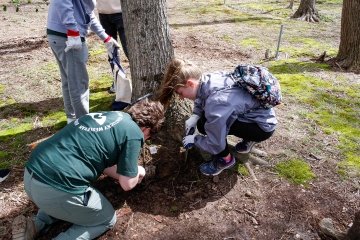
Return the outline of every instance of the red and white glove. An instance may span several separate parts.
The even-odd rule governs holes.
[[[66,47],[64,51],[66,52],[70,50],[71,49],[81,49],[82,47],[82,43],[80,35],[81,34],[77,31],[71,30],[67,30],[67,36]]]
[[[108,54],[111,59],[113,58],[113,52],[115,48],[119,48],[120,46],[115,39],[110,36],[108,36],[104,41],[107,51]]]

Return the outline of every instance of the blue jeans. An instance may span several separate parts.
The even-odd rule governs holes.
[[[117,40],[117,36],[119,35],[121,44],[124,52],[127,58],[128,58],[128,52],[125,33],[123,20],[121,11],[120,13],[110,14],[105,14],[99,13],[99,19],[101,24],[105,30],[106,33],[111,36],[116,40]]]
[[[32,173],[25,169],[24,178],[24,184],[25,190],[30,199],[36,204],[39,210],[34,220],[35,226],[38,232],[59,219],[73,223],[73,225],[66,231],[59,234],[55,239],[58,240],[70,240],[68,239],[84,240],[93,239],[97,237],[114,226],[116,222],[116,216],[115,211],[111,204],[98,190],[90,187],[84,191],[88,194],[88,200],[85,205],[85,194],[76,195],[61,191],[54,188],[35,179]]]
[[[88,56],[88,48],[86,42],[83,42],[81,49],[71,49],[67,52],[64,51],[67,38],[61,36],[51,35],[47,35],[49,44],[56,59],[60,70],[62,85],[62,89],[65,112],[68,119],[74,120],[88,113],[89,113],[89,79],[86,67]]]

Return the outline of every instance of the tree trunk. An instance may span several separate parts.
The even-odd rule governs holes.
[[[359,240],[360,238],[360,211],[358,211],[355,215],[352,227],[348,230],[347,235],[347,239],[350,240]]]
[[[360,0],[344,0],[343,3],[342,15],[341,26],[341,35],[340,40],[339,51],[337,56],[335,60],[340,67],[351,71],[360,71],[360,16],[359,18],[360,10]]]
[[[129,52],[129,58],[133,90],[132,100],[136,99],[141,96],[148,93],[153,92],[157,89],[162,79],[165,68],[170,59],[173,58],[174,52],[170,39],[169,26],[166,14],[166,0],[147,1],[137,0],[121,0],[125,30]]]
[[[148,1],[138,0],[121,0],[125,30],[129,52],[129,58],[133,90],[132,100],[151,92],[155,94],[162,80],[165,69],[167,65],[174,56],[174,51],[171,43],[169,31],[169,26],[166,15],[166,0],[152,0]],[[184,132],[184,121],[190,114],[192,104],[186,101],[181,101],[176,97],[166,112],[166,119],[163,127],[158,137],[164,139],[167,148],[175,148],[179,149]]]
[[[287,8],[292,10],[293,9],[294,1],[295,0],[290,0],[289,6]]]
[[[304,20],[310,22],[319,22],[319,16],[318,12],[315,7],[315,0],[301,0],[298,10],[296,11],[292,17],[292,18],[296,18],[302,20]]]

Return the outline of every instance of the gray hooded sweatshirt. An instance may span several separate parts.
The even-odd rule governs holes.
[[[80,37],[86,37],[89,28],[99,36],[104,41],[108,36],[98,20],[95,15],[94,10],[96,4],[96,0],[51,0],[50,2],[47,23],[47,28],[51,30],[66,34],[69,29],[80,32]]]
[[[273,108],[269,109],[265,109],[261,107],[259,102],[245,90],[239,87],[231,87],[234,83],[233,79],[225,72],[213,72],[215,73],[203,74],[200,80],[200,85],[195,99],[193,113],[199,116],[205,115],[206,121],[205,126],[206,136],[196,135],[194,144],[201,149],[214,155],[219,153],[225,149],[226,145],[226,138],[232,124],[237,120],[241,122],[252,123],[256,123],[264,132],[270,132],[275,129],[277,122],[276,116]]]

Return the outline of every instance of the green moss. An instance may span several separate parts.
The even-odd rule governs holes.
[[[13,118],[10,122],[8,121],[3,125],[2,123],[2,129],[4,130],[0,130],[0,140],[6,141],[10,139],[16,135],[23,133],[32,129],[34,127],[33,126],[32,122],[22,122],[22,120],[21,119]]]
[[[318,56],[324,52],[325,51],[327,52],[327,56],[334,57],[337,53],[338,49],[328,44],[321,42],[318,40],[310,38],[307,38],[295,36],[289,39],[290,46],[289,44],[280,47],[281,51],[284,52],[288,53],[291,57],[298,57],[305,56],[314,57]]]
[[[240,44],[245,47],[250,47],[258,49],[260,49],[261,44],[260,43],[258,39],[259,38],[254,38],[248,37],[250,38],[246,38],[241,41]]]
[[[283,62],[273,63],[270,69],[280,80],[284,96],[292,96],[303,104],[307,104],[313,108],[304,116],[315,121],[323,130],[327,134],[332,134],[338,136],[339,140],[338,147],[344,156],[343,160],[339,161],[339,174],[344,175],[359,176],[360,169],[359,158],[360,147],[358,143],[360,142],[360,108],[360,99],[359,84],[351,82],[345,79],[332,79],[330,80],[314,77],[312,73],[320,71],[328,71],[328,66],[323,64],[303,63],[299,63],[294,60],[289,62]]]
[[[7,152],[1,151],[0,152],[0,159],[4,159],[7,158],[9,154]]]
[[[291,160],[290,160],[278,163],[275,167],[275,169],[279,174],[281,176],[296,184],[303,184],[305,185],[310,181],[315,178],[315,175],[311,170],[310,166],[305,162],[299,159],[293,159]]]
[[[233,40],[234,39],[230,36],[225,34],[225,35],[222,36],[222,39],[226,42],[232,42]]]
[[[0,94],[3,94],[5,89],[5,85],[1,84],[0,85]]]
[[[236,169],[238,174],[242,175],[243,176],[249,176],[249,173],[246,167],[242,164],[237,164]]]
[[[64,110],[60,110],[60,111],[51,112],[43,118],[42,119],[42,126],[45,127],[57,126],[56,129],[60,128],[64,126],[65,126],[67,120],[66,117]]]

